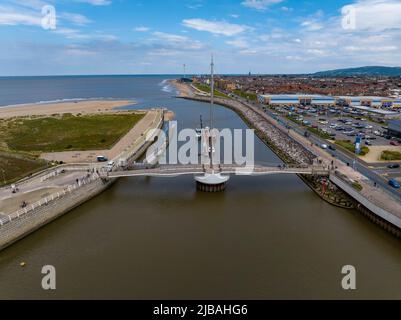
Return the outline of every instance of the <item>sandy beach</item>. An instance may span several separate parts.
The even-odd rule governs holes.
[[[116,112],[113,109],[124,106],[135,104],[135,101],[129,100],[88,100],[86,101],[79,101],[73,102],[73,101],[57,103],[39,104],[29,104],[17,106],[0,107],[0,118],[9,118],[14,117],[50,115],[67,113],[76,114],[80,113],[83,114],[87,114],[111,112]]]

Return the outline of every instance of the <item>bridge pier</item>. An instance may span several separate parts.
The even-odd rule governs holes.
[[[221,192],[225,190],[226,188],[226,183],[223,183],[215,185],[210,185],[202,183],[201,183],[197,181],[196,183],[197,187],[197,190],[204,192],[213,193]]]
[[[226,188],[227,183],[230,178],[228,175],[223,175],[219,173],[206,173],[202,176],[195,176],[195,180],[197,185],[197,189],[200,191],[204,192],[215,193],[220,192],[225,190]]]

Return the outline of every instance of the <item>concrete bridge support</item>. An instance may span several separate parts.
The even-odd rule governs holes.
[[[195,176],[195,179],[197,186],[198,191],[213,193],[224,191],[226,188],[227,183],[230,178],[228,175],[223,175],[219,173],[206,173],[202,176]]]

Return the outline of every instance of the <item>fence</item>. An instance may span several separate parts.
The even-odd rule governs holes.
[[[2,226],[29,213],[35,212],[33,211],[44,206],[48,206],[49,204],[67,196],[76,190],[93,182],[101,178],[97,173],[93,173],[89,177],[79,180],[77,184],[70,185],[60,192],[55,193],[23,208],[2,218],[0,218],[0,226]]]
[[[100,179],[100,175],[94,170],[88,177],[79,180],[77,184],[70,185],[60,192],[55,193],[51,195],[12,213],[8,215],[0,216],[0,226],[7,224],[28,214],[33,214],[39,209],[47,206],[68,196],[78,189]],[[56,167],[51,172],[45,171],[35,176],[39,177],[42,176],[41,179],[42,182],[58,175],[64,170],[67,171],[81,171],[86,172],[90,169],[101,169],[99,165],[88,166],[88,164],[82,165],[76,164],[78,165],[63,165]],[[118,158],[124,157],[127,154],[127,159],[136,156],[139,150],[141,150],[146,144],[146,133],[152,129],[148,129],[143,136],[139,138],[132,144],[133,148],[122,153]],[[155,117],[150,128],[159,128],[163,122],[163,111],[161,117]]]

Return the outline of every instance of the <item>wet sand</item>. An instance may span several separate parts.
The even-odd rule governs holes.
[[[71,113],[72,114],[88,114],[112,112],[116,112],[116,108],[134,104],[137,102],[130,100],[91,100],[89,101],[63,102],[59,103],[37,104],[29,104],[17,106],[0,107],[0,118],[22,117],[27,116],[35,116],[59,114]]]

